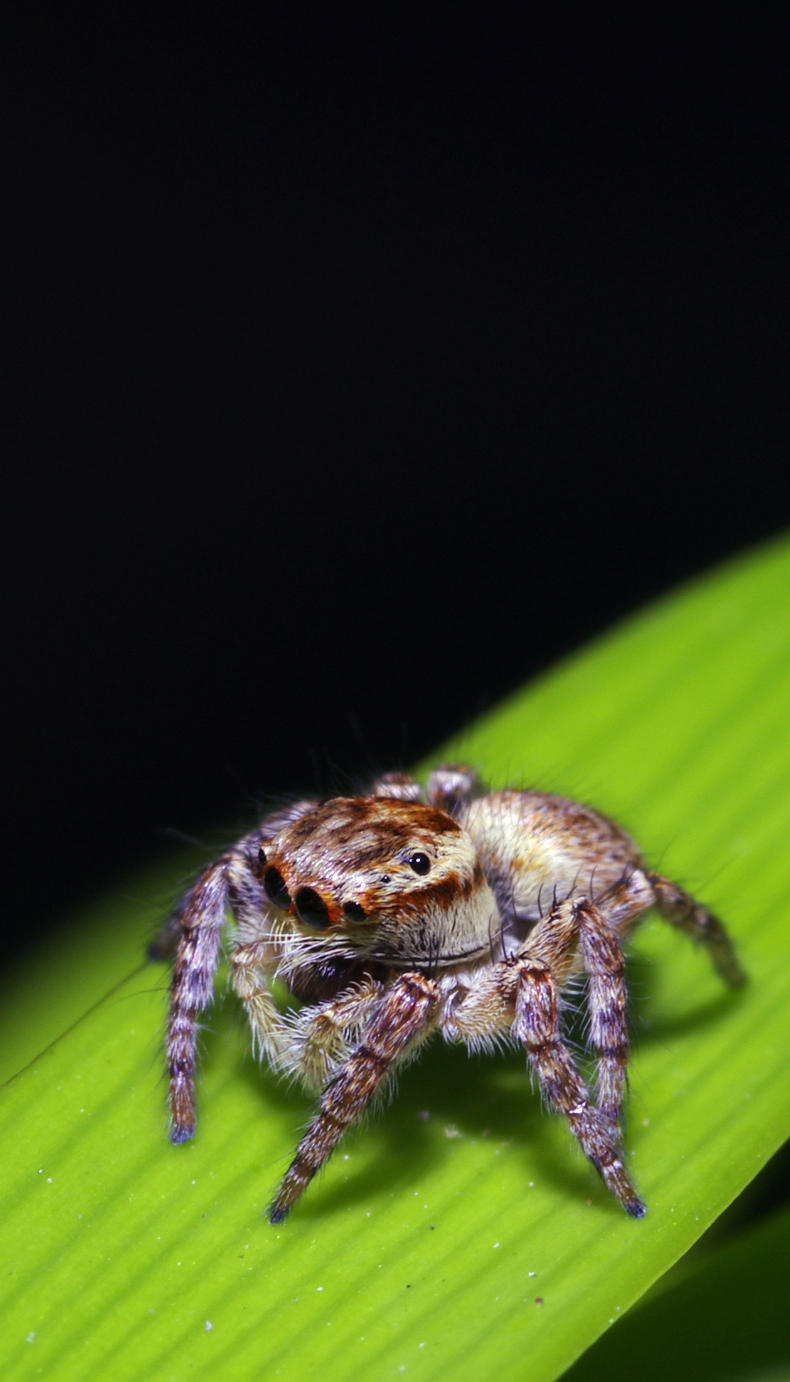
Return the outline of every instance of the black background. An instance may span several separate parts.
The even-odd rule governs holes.
[[[7,738],[13,772],[5,837],[11,939],[22,944],[58,913],[166,847],[169,830],[197,833],[252,808],[258,794],[332,787],[367,769],[407,762],[550,661],[674,582],[784,526],[787,403],[784,59],[776,34],[613,26],[567,33],[499,28],[496,16],[424,20],[411,32],[405,19],[194,7],[183,17],[30,5],[4,49],[12,155],[7,177],[8,277],[14,368],[6,452]]]

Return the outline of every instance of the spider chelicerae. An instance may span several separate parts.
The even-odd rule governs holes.
[[[745,978],[722,922],[675,883],[647,869],[634,842],[619,826],[588,806],[555,795],[514,789],[487,792],[471,769],[449,763],[431,773],[424,794],[415,780],[399,772],[381,776],[365,795],[300,801],[274,812],[206,869],[165,926],[151,953],[165,955],[177,939],[167,1034],[172,1141],[184,1142],[195,1130],[195,1057],[199,1015],[210,1005],[228,906],[236,922],[230,957],[232,983],[247,1012],[256,1051],[274,1067],[320,1093],[319,1104],[269,1210],[271,1223],[281,1222],[333,1149],[395,1072],[435,1032],[476,1052],[507,1042],[523,1049],[549,1107],[562,1115],[610,1191],[633,1218],[646,1212],[623,1162],[621,1123],[627,1072],[628,1039],[623,940],[642,915],[654,906],[665,920],[704,945],[724,982],[736,986]],[[580,973],[586,982],[588,1041],[598,1067],[594,1099],[562,1032],[562,992],[569,980]],[[285,983],[298,1004],[282,1013],[269,987],[275,976]]]

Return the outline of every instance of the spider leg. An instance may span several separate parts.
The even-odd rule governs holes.
[[[213,981],[219,960],[221,934],[228,897],[228,866],[232,856],[226,854],[204,872],[189,894],[180,912],[181,937],[179,941],[173,971],[166,1043],[171,1121],[171,1140],[177,1144],[193,1136],[195,1125],[195,1069],[198,1016],[211,1002],[213,995]]]
[[[439,1004],[439,990],[435,982],[416,972],[402,975],[387,989],[362,1027],[359,1042],[324,1090],[318,1111],[301,1140],[269,1212],[269,1221],[275,1224],[283,1220],[312,1178],[329,1157],[348,1126],[361,1115],[398,1060],[402,1059],[411,1043],[428,1030]]]
[[[511,1038],[514,1017],[517,976],[511,962],[502,962],[485,969],[478,973],[470,984],[460,986],[448,995],[441,1018],[441,1031],[448,1042],[462,1042],[473,1052],[492,1050],[503,1040]]]
[[[278,1010],[269,987],[268,976],[276,966],[269,940],[257,940],[238,946],[231,957],[233,987],[244,1005],[252,1031],[254,1047],[277,1072],[299,1080],[308,1089],[320,1091],[348,1053],[346,1032],[360,1027],[380,995],[381,984],[369,977],[340,994],[334,999],[283,1014]]]
[[[654,902],[653,890],[640,870],[633,870],[593,902],[585,896],[572,896],[553,906],[536,925],[520,952],[521,957],[540,962],[548,967],[561,986],[572,971],[576,952],[580,956],[587,981],[589,1017],[589,1043],[597,1057],[597,1079],[596,1100],[599,1110],[610,1123],[613,1135],[618,1135],[627,1080],[628,1035],[625,963],[620,937]]]
[[[373,780],[368,790],[371,796],[395,799],[406,801],[421,801],[422,794],[420,786],[417,781],[405,772],[395,770],[380,775]]]
[[[258,885],[251,871],[251,861],[256,855],[266,823],[208,867],[177,907],[160,934],[159,941],[163,947],[169,941],[177,919],[180,932],[171,982],[166,1048],[169,1077],[170,1137],[173,1142],[180,1143],[192,1137],[195,1126],[195,1066],[199,1014],[212,1002],[214,978],[219,961],[222,930],[229,902],[237,918],[254,912],[259,898]]]
[[[308,1089],[321,1090],[337,1071],[349,1052],[348,1033],[357,1033],[377,1005],[382,993],[382,984],[368,976],[334,999],[290,1014],[288,1020],[288,1046],[277,1066],[286,1074],[298,1078]]]
[[[723,980],[732,987],[740,986],[746,982],[746,975],[737,958],[733,944],[722,922],[702,904],[672,881],[654,873],[646,873],[647,878],[654,891],[656,907],[663,919],[688,935],[706,948],[717,971]]]
[[[515,962],[519,979],[513,1035],[526,1047],[528,1059],[537,1076],[542,1090],[551,1107],[565,1116],[583,1151],[596,1168],[608,1190],[618,1199],[628,1214],[636,1218],[644,1216],[645,1208],[624,1168],[618,1141],[607,1119],[590,1101],[586,1086],[561,1035],[559,1019],[559,991],[549,969],[533,960],[521,958]]]
[[[251,1027],[254,1051],[265,1057],[273,1067],[277,1069],[288,1038],[284,1022],[270,990],[267,975],[274,967],[271,942],[266,939],[239,944],[233,951],[231,958],[231,977],[234,989],[244,1006]]]
[[[441,765],[431,772],[427,782],[426,795],[427,801],[452,815],[456,815],[477,796],[483,793],[483,786],[474,770],[464,764],[451,763]]]
[[[589,1042],[597,1056],[596,1102],[599,1110],[615,1132],[619,1132],[627,1080],[628,1045],[627,994],[625,979],[625,960],[617,932],[609,923],[604,912],[592,903],[582,901],[574,909],[579,938],[579,947],[587,979],[589,1018]]]

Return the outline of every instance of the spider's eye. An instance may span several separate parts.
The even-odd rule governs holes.
[[[358,903],[354,901],[347,901],[343,907],[343,911],[346,918],[355,922],[363,922],[366,918],[366,914],[364,908]]]
[[[266,869],[263,881],[264,891],[271,902],[279,908],[285,910],[289,908],[291,899],[280,871],[275,866],[271,866]]]
[[[431,862],[428,856],[422,852],[417,852],[412,855],[406,861],[413,870],[419,875],[424,875],[428,873],[431,867]]]
[[[261,872],[267,863],[267,857],[263,846],[260,846],[258,850],[257,861],[257,867]]]
[[[302,887],[297,892],[294,900],[299,918],[304,923],[318,929],[324,929],[330,924],[330,920],[326,904],[316,890],[310,887]]]

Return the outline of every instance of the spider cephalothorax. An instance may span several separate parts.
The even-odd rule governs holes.
[[[523,1048],[549,1105],[563,1115],[610,1191],[635,1218],[645,1211],[623,1165],[620,1126],[626,1078],[628,1037],[622,940],[649,907],[705,945],[725,982],[738,985],[744,977],[722,923],[678,886],[646,869],[635,844],[621,828],[586,806],[544,793],[510,790],[486,793],[471,770],[447,764],[431,774],[423,801],[418,784],[401,773],[382,776],[365,796],[300,802],[269,817],[205,871],[162,932],[161,953],[176,929],[179,935],[172,985],[167,1044],[173,1141],[182,1142],[194,1133],[194,1072],[198,1014],[210,1003],[227,905],[237,924],[230,959],[233,984],[247,1011],[256,1048],[276,1068],[321,1091],[319,1110],[301,1141],[269,1214],[280,1222],[350,1125],[403,1062],[435,1031],[477,1050],[505,1040]],[[560,996],[568,977],[580,971],[586,977],[590,1045],[598,1063],[595,1097],[590,1094],[562,1034]],[[280,1013],[269,988],[276,975],[304,1005]]]
[[[486,953],[490,944],[490,927],[497,908],[470,836],[453,817],[431,805],[382,797],[335,798],[310,810],[261,847],[256,868],[266,897],[283,919],[279,935],[286,969],[292,947],[300,954],[324,952],[338,958],[376,960],[386,965],[444,966]]]

